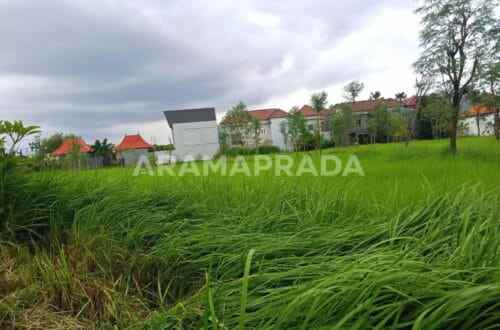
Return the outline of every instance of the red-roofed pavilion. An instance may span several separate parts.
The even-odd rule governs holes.
[[[52,156],[57,157],[62,157],[67,155],[76,147],[74,146],[79,146],[79,152],[82,153],[88,153],[92,152],[92,149],[83,139],[79,138],[68,138],[63,141],[63,142],[56,150],[52,152]]]
[[[148,157],[149,151],[153,149],[153,145],[147,142],[138,134],[134,135],[125,135],[125,136],[119,145],[116,145],[117,157],[123,165],[129,166],[133,166],[137,165],[140,160],[144,157]]]
[[[116,150],[119,151],[133,150],[142,149],[149,149],[153,148],[153,145],[152,145],[147,142],[138,134],[136,135],[125,135],[125,136],[119,145],[117,145]]]

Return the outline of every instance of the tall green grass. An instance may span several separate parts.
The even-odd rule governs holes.
[[[33,175],[20,186],[16,195],[16,209],[6,221],[9,231],[2,232],[0,287],[0,325],[4,327],[75,327],[172,329],[199,328],[226,329],[345,328],[483,329],[500,324],[500,193],[500,145],[492,139],[462,139],[458,156],[447,155],[445,141],[416,142],[409,145],[378,145],[326,150],[346,159],[352,152],[358,155],[366,173],[366,177],[276,177],[269,173],[256,177],[189,177],[132,177],[132,169],[117,169],[92,172],[58,172]]]

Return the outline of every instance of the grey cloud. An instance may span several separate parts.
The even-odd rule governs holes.
[[[275,96],[293,92],[302,88],[317,89],[360,75],[364,67],[342,63],[317,63],[318,52],[330,48],[361,26],[371,17],[384,10],[387,6],[403,8],[412,5],[412,0],[358,1],[216,1],[123,1],[58,0],[48,1],[7,0],[0,3],[0,78],[10,76],[33,78],[43,78],[46,83],[35,88],[28,85],[7,95],[8,102],[0,102],[0,116],[30,115],[25,120],[35,121],[63,129],[81,131],[103,131],[108,126],[154,121],[160,118],[160,109],[198,105],[226,105],[242,99],[248,103],[262,103]],[[248,19],[248,15],[273,15],[278,23],[272,26],[260,25]],[[293,65],[286,71],[278,72],[287,58],[293,59]]]

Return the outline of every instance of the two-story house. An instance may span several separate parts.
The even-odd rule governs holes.
[[[300,108],[299,112],[303,115],[306,123],[306,127],[313,135],[316,132],[318,123],[318,117],[321,127],[321,137],[328,140],[331,139],[331,115],[335,112],[329,108],[324,110],[318,114],[310,105],[305,105]]]
[[[260,145],[273,145],[285,150],[286,148],[285,138],[283,135],[283,125],[286,124],[288,113],[282,109],[276,108],[270,108],[266,109],[259,109],[246,111],[250,118],[255,119],[259,122],[259,128],[257,134],[253,131],[253,127],[248,119],[243,120],[243,122],[239,124],[237,129],[223,120],[220,125],[220,130],[227,133],[226,143],[231,146],[243,145],[253,147]]]
[[[369,121],[373,116],[376,110],[381,106],[386,106],[389,111],[396,111],[400,109],[406,109],[410,111],[414,111],[413,107],[408,106],[404,103],[402,104],[394,99],[380,99],[376,100],[367,100],[352,102],[338,104],[334,106],[337,111],[342,111],[341,109],[346,106],[350,106],[353,114],[353,127],[350,135],[352,141],[355,141],[361,144],[372,143],[373,137],[369,129]]]

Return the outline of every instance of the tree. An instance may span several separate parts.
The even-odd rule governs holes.
[[[371,92],[370,95],[370,99],[373,100],[377,100],[381,98],[381,92],[379,91],[374,91],[376,92]]]
[[[40,145],[40,153],[44,155],[44,156],[50,154],[54,151],[63,143],[65,136],[61,133],[56,133],[54,134],[41,140]]]
[[[389,117],[389,135],[394,137],[398,141],[404,141],[407,147],[408,146],[410,139],[412,135],[412,117],[409,111],[405,111],[403,108],[398,111],[394,111],[390,112]]]
[[[253,139],[255,143],[255,147],[258,147],[260,144],[260,137],[261,125],[260,121],[256,118],[255,117],[251,117],[248,124],[248,130],[252,135]]]
[[[247,107],[244,103],[240,101],[237,105],[233,106],[232,109],[227,112],[222,121],[222,126],[230,132],[228,132],[232,144],[239,144],[243,146],[245,143],[245,138],[248,131],[248,127],[251,117],[247,111],[246,112]]]
[[[428,97],[422,110],[422,114],[423,118],[427,119],[431,124],[432,130],[432,136],[434,139],[443,137],[444,133],[449,125],[451,113],[452,113],[451,108],[452,106],[448,98],[441,94],[433,94]]]
[[[288,134],[290,138],[290,142],[292,143],[294,151],[297,151],[303,149],[310,138],[310,133],[307,129],[305,119],[303,115],[300,111],[298,107],[293,107],[290,111],[287,118]]]
[[[342,104],[339,111],[334,113],[331,119],[332,136],[336,145],[341,146],[339,145],[346,146],[351,142],[349,137],[352,131],[353,123],[353,116],[352,107],[346,104]]]
[[[396,93],[395,96],[396,99],[399,103],[401,107],[404,101],[407,97],[407,94],[404,92],[399,92],[401,93]]]
[[[103,161],[103,165],[108,165],[110,164],[112,159],[113,159],[113,152],[114,146],[113,144],[108,142],[107,138],[101,141],[98,138],[92,146],[93,154],[98,157],[102,157]]]
[[[10,142],[10,146],[8,154],[14,154],[17,147],[24,138],[31,135],[37,134],[41,132],[39,126],[25,126],[22,121],[0,121],[0,135],[9,138]]]
[[[340,110],[334,113],[331,119],[332,136],[336,146],[347,146],[350,142],[349,136],[352,130],[352,107],[345,105],[347,106],[342,106]]]
[[[285,150],[289,151],[288,150],[288,141],[289,137],[288,130],[288,126],[286,121],[282,121],[280,124],[280,131],[284,139]]]
[[[373,116],[369,119],[368,124],[368,130],[372,136],[372,140],[379,142],[388,142],[388,139],[391,134],[391,125],[390,114],[386,105],[381,103],[374,112]]]
[[[5,138],[2,136],[0,136],[0,155],[6,154],[5,153]]]
[[[490,108],[494,109],[495,113],[494,118],[494,130],[496,139],[500,141],[500,72],[500,60],[495,63],[488,63],[483,69],[481,76],[481,85],[484,91],[479,101],[483,105]]]
[[[344,87],[344,91],[345,93],[344,97],[350,102],[354,103],[361,92],[364,88],[364,84],[362,82],[356,81],[352,81]]]
[[[434,84],[434,79],[431,74],[430,74],[424,70],[417,70],[416,74],[415,85],[416,111],[415,125],[413,135],[419,138],[429,138],[429,132],[431,131],[429,122],[424,119],[421,112],[422,108],[423,101],[426,96],[431,89]]]
[[[498,23],[494,16],[497,0],[424,0],[424,4],[415,11],[420,15],[423,28],[420,34],[421,44],[423,51],[415,66],[431,73],[435,76],[442,76],[443,85],[451,101],[451,107],[449,131],[450,139],[450,152],[457,153],[457,129],[460,106],[463,97],[471,87],[478,77],[479,64],[488,56],[487,51],[491,48],[491,44],[500,38],[498,28],[494,29]]]
[[[81,169],[81,165],[82,155],[80,148],[81,148],[80,144],[76,143],[72,143],[70,151],[69,151],[67,159],[72,169],[76,170],[77,169]]]
[[[314,94],[311,97],[311,105],[317,115],[316,136],[317,149],[321,151],[321,116],[323,112],[326,108],[328,102],[327,97],[328,99],[328,95],[326,92],[322,91],[322,92]]]
[[[228,143],[229,137],[229,133],[224,130],[218,130],[218,136],[221,152],[223,153],[227,150],[229,146],[229,141]]]

